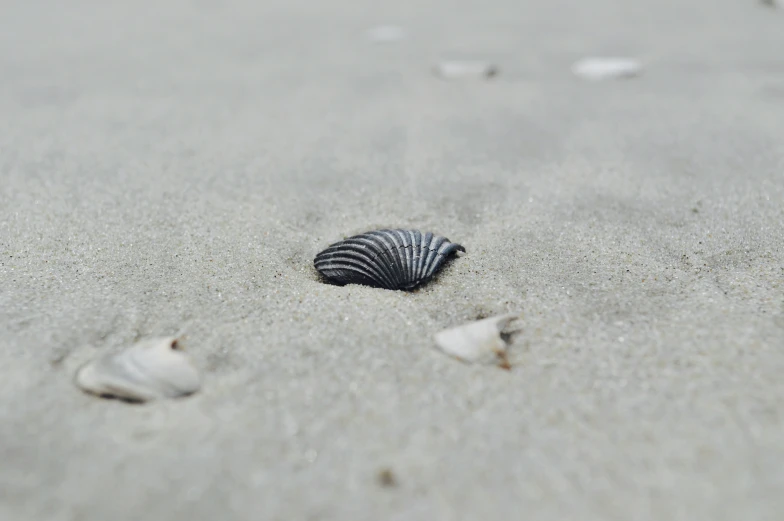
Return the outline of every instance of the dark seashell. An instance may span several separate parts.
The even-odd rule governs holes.
[[[386,229],[357,235],[331,245],[315,257],[314,264],[317,270],[330,280],[339,284],[358,284],[395,290],[409,290],[430,280],[452,254],[458,251],[465,252],[465,247],[451,242],[446,238],[429,233],[423,234],[415,230],[390,230]]]

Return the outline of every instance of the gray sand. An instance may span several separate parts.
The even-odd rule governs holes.
[[[558,520],[780,520],[784,505],[784,15],[750,0],[553,2],[509,0],[474,2],[253,1],[67,2],[4,2],[0,26],[0,520]],[[385,226],[414,227],[446,235],[469,250],[422,290],[410,293],[320,283],[311,261],[319,249],[350,234]],[[143,337],[181,333],[205,376],[204,390],[189,399],[136,406],[90,397],[72,386],[72,374],[85,360]],[[433,349],[433,332],[482,316],[520,310],[524,326],[511,349],[512,371],[461,364]],[[571,76],[570,65],[586,55],[638,57],[647,69],[635,79],[590,83]],[[449,82],[433,77],[432,66],[441,57],[490,59],[503,69],[495,79]],[[392,45],[373,44],[365,32],[378,24],[400,24],[409,37]]]

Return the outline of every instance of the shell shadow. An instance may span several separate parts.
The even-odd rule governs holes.
[[[349,284],[342,283],[328,278],[321,273],[313,267],[311,267],[311,279],[322,284],[339,287],[343,287]]]
[[[515,339],[521,335],[524,331],[523,325],[514,326],[514,323],[520,320],[520,316],[512,321],[512,327],[504,328],[499,334],[500,337],[508,347],[515,343]],[[488,312],[483,310],[475,314],[474,320],[478,321],[486,319],[496,315],[497,313]]]
[[[143,400],[120,397],[109,394],[101,394],[96,396],[100,397],[99,398],[121,402],[132,405],[139,406],[145,403]]]

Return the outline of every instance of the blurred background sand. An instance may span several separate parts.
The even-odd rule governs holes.
[[[4,2],[0,26],[0,514],[2,520],[370,520],[779,520],[784,504],[784,13],[751,0],[572,1],[230,1],[102,2]],[[312,268],[312,258],[322,247],[353,233],[386,226],[419,228],[445,235],[468,249],[431,283],[415,293],[325,285]],[[184,400],[134,406],[84,395],[72,385],[73,371],[87,359],[145,337],[180,334],[205,376],[203,392]],[[513,339],[511,372],[455,362],[433,349],[433,333],[465,321],[509,311],[523,311],[523,330]],[[639,59],[646,69],[637,79],[591,83],[574,78],[569,67],[585,56],[624,56]],[[443,58],[490,59],[502,72],[491,80],[442,81],[430,71]],[[389,23],[405,28],[405,38],[382,46],[367,40],[368,29]]]

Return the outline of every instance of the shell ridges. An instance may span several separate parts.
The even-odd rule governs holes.
[[[315,257],[314,264],[317,270],[328,279],[340,284],[360,284],[394,290],[401,289],[410,290],[430,280],[449,258],[458,251],[465,252],[465,248],[461,245],[451,242],[445,237],[435,235],[429,232],[423,234],[417,230],[393,229],[382,229],[353,236],[330,245]]]

